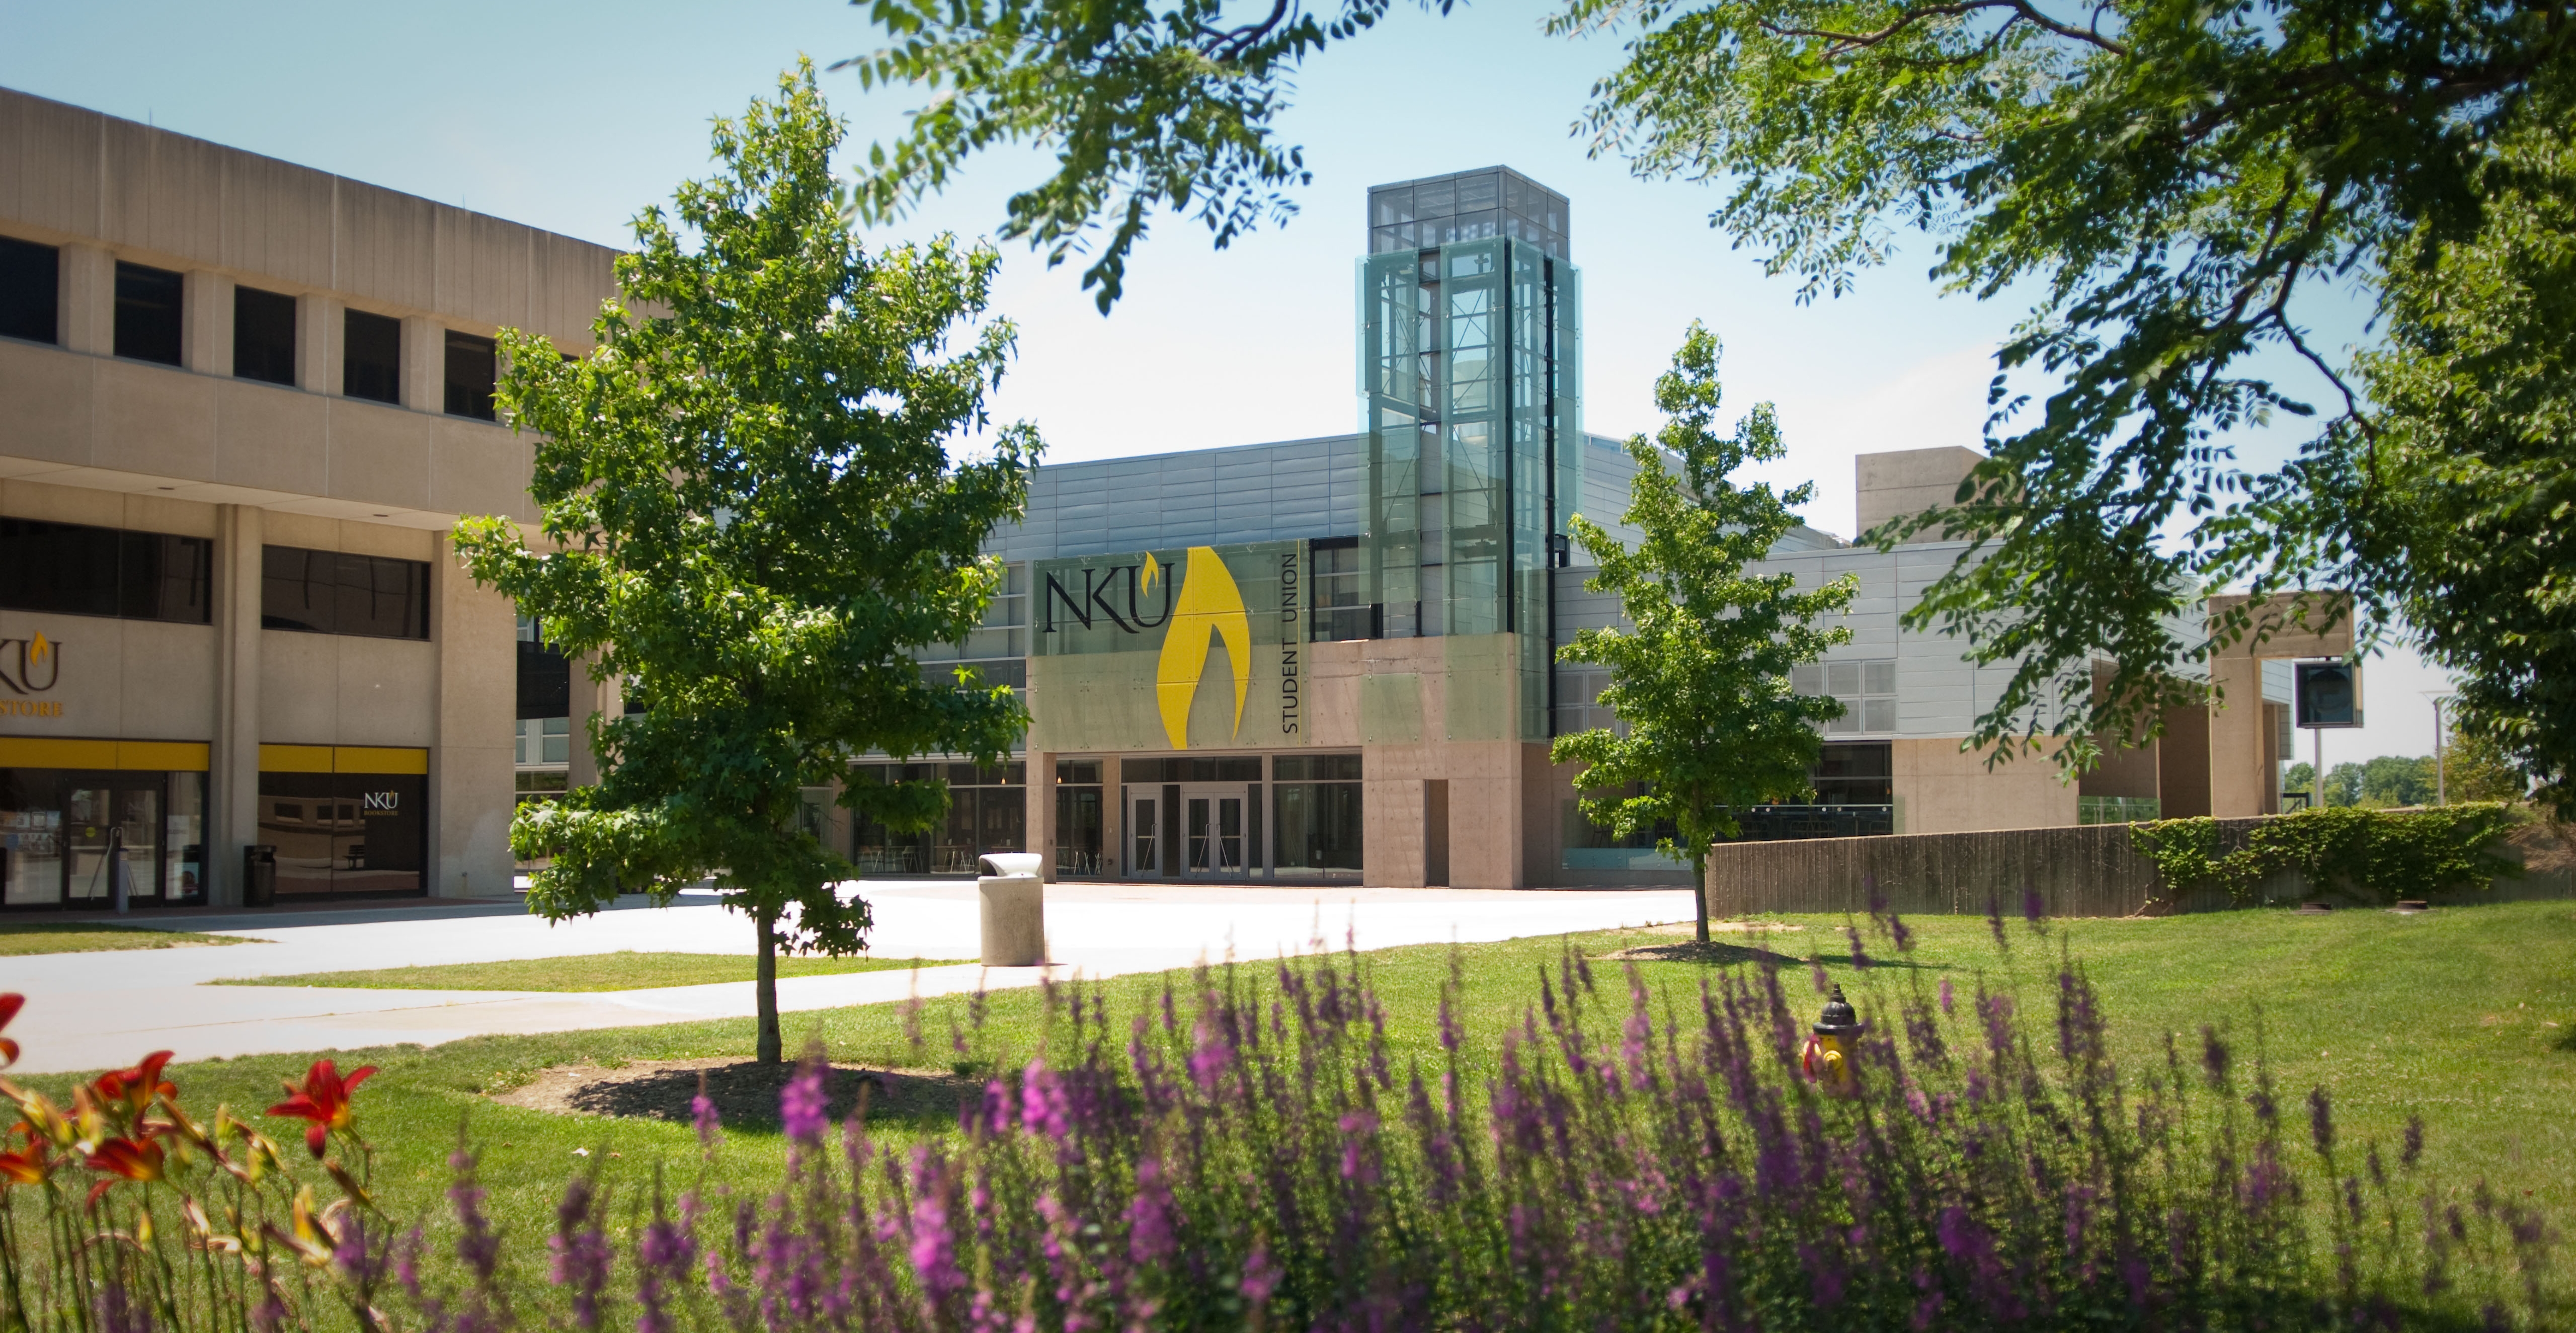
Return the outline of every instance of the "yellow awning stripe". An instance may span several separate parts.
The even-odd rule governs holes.
[[[260,771],[271,773],[334,773],[379,775],[424,774],[428,773],[428,750],[417,748],[393,747],[344,747],[263,744],[260,748]]]
[[[210,745],[203,742],[131,741],[35,737],[0,737],[0,767],[58,769],[169,771],[207,771]]]

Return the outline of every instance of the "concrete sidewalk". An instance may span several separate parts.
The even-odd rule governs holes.
[[[0,989],[26,993],[29,1002],[8,1033],[25,1047],[15,1073],[63,1072],[120,1065],[165,1047],[184,1060],[417,1042],[430,1045],[476,1035],[550,1032],[751,1016],[755,1002],[751,982],[589,994],[209,986],[218,979],[633,951],[750,954],[756,950],[749,922],[696,892],[663,909],[636,898],[596,916],[555,925],[529,915],[513,900],[375,909],[129,918],[129,923],[248,937],[261,943],[9,958],[0,967]],[[781,1009],[794,1012],[1036,984],[1041,975],[1096,977],[1187,967],[1203,959],[1260,959],[1353,943],[1362,949],[1517,938],[1688,919],[1693,909],[1687,889],[1486,891],[1245,886],[1058,884],[1048,890],[1049,969],[985,969],[973,964],[781,980]],[[972,882],[868,882],[861,887],[876,916],[870,951],[880,957],[972,960],[978,953],[976,899]]]

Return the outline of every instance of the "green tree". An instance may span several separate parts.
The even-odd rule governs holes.
[[[2300,761],[2289,766],[2283,775],[2281,789],[2285,793],[2307,793],[2313,803],[2315,799],[2315,768],[2310,762]]]
[[[2483,733],[2454,730],[2443,757],[2444,783],[2449,801],[2519,801],[2526,795],[2527,781],[2518,763],[2494,737]]]
[[[1625,446],[1638,466],[1625,519],[1644,534],[1636,551],[1579,515],[1570,520],[1575,538],[1600,569],[1585,587],[1617,595],[1633,629],[1586,628],[1559,651],[1559,660],[1609,667],[1610,683],[1599,698],[1622,725],[1559,737],[1552,760],[1585,766],[1577,784],[1586,791],[1620,793],[1583,797],[1582,814],[1623,838],[1667,822],[1675,831],[1659,848],[1692,865],[1699,940],[1709,938],[1705,866],[1712,843],[1739,833],[1735,809],[1807,794],[1820,746],[1819,724],[1842,714],[1837,700],[1794,693],[1789,672],[1850,638],[1847,627],[1818,628],[1817,617],[1848,608],[1857,585],[1851,576],[1802,592],[1793,573],[1747,574],[1798,522],[1793,509],[1812,498],[1812,482],[1778,493],[1766,483],[1739,485],[1730,478],[1739,467],[1785,456],[1772,406],[1758,404],[1729,438],[1712,432],[1721,397],[1718,340],[1695,322],[1656,391],[1657,405],[1670,419],[1654,441],[1635,435]],[[1681,462],[1678,477],[1664,465],[1667,451]]]
[[[534,548],[498,517],[461,523],[456,544],[474,575],[542,619],[547,640],[642,698],[644,711],[590,724],[603,780],[519,813],[511,837],[520,857],[553,861],[531,878],[530,909],[556,920],[594,912],[624,891],[669,896],[707,875],[758,932],[759,1059],[781,1059],[775,980],[777,950],[852,953],[865,947],[869,906],[836,890],[851,868],[802,821],[802,790],[843,784],[855,755],[949,752],[1000,763],[1027,721],[1012,690],[926,679],[907,650],[966,637],[1003,574],[979,548],[996,523],[1020,514],[1041,441],[1025,424],[1001,430],[988,457],[960,462],[945,442],[986,425],[984,395],[1003,370],[1015,334],[1005,320],[964,328],[984,312],[997,257],[952,241],[864,253],[846,223],[829,164],[843,131],[824,106],[809,66],[782,78],[778,97],[714,128],[720,174],[679,187],[673,217],[649,208],[634,220],[635,251],[616,260],[620,299],[603,306],[593,355],[568,361],[538,336],[505,330],[499,401],[518,427],[539,432],[533,484],[546,541]],[[897,828],[926,827],[946,810],[946,788],[936,783],[847,784],[840,804]]]
[[[1640,173],[1723,188],[1711,222],[1812,295],[1843,292],[1915,231],[1935,248],[1932,281],[1979,300],[2030,294],[2029,318],[2000,352],[1987,460],[1944,507],[1884,535],[1936,530],[1972,544],[1908,617],[1963,634],[1975,659],[2014,670],[1976,725],[1977,741],[2054,732],[2069,763],[2091,763],[2097,735],[2148,735],[2164,706],[2199,702],[2182,663],[2212,650],[2184,616],[2211,586],[2356,588],[2375,627],[2403,611],[2438,659],[2473,674],[2471,711],[2537,773],[2566,774],[2576,754],[2576,638],[2556,584],[2570,567],[2559,492],[2576,473],[2567,336],[2514,336],[2567,318],[2564,217],[2501,236],[2533,173],[2512,152],[2563,156],[2576,115],[2576,16],[2569,0],[2113,0],[2072,8],[1999,0],[1563,0],[1551,30],[1625,37],[1624,62],[1596,86],[1583,125]],[[1251,22],[1229,22],[1215,0],[870,1],[894,44],[858,63],[867,77],[943,87],[875,164],[861,202],[885,214],[941,187],[972,152],[1011,140],[1054,149],[1054,175],[1011,198],[1006,231],[1064,248],[1104,220],[1115,222],[1085,276],[1107,308],[1124,255],[1162,208],[1198,216],[1221,244],[1288,206],[1287,191],[1309,180],[1302,155],[1277,129],[1290,81],[1307,58],[1370,30],[1398,0],[1343,0],[1323,18],[1284,2]],[[2300,312],[2322,286],[2398,308],[2392,346],[2419,356],[2404,310],[2415,285],[2441,317],[2414,320],[2433,342],[2477,328],[2466,358],[2415,401],[2314,339]],[[2253,421],[2318,413],[2263,367],[2302,361],[2316,372],[2325,404],[2317,434],[2288,466],[2243,467],[2222,436]],[[2446,526],[2397,494],[2410,412],[2426,461],[2463,465],[2447,494],[2484,521]],[[2496,262],[2446,268],[2443,256],[2475,237],[2493,238]],[[2499,348],[2522,373],[2493,388],[2474,371]],[[2528,504],[2514,486],[2524,467],[2552,484]],[[2219,644],[2250,632],[2239,618],[2213,626]],[[2018,372],[2045,396],[2016,398],[2006,377]],[[2097,690],[2092,661],[2117,664]]]
[[[2321,805],[2354,806],[2360,803],[2364,785],[2364,766],[2358,763],[2346,762],[2329,768],[2324,781]]]
[[[2434,763],[2432,757],[2379,756],[2362,764],[2358,804],[2375,808],[2431,805],[2436,795]]]

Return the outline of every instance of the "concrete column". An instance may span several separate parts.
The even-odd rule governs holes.
[[[1425,887],[1426,881],[1424,834],[1424,784],[1418,777],[1377,777],[1386,766],[1376,762],[1376,754],[1364,752],[1363,811],[1363,881],[1373,887]]]
[[[233,373],[234,282],[223,274],[195,269],[185,274],[183,296],[182,365],[198,373],[230,377]]]
[[[113,354],[114,320],[114,256],[100,246],[75,243],[59,247],[59,310],[58,337],[65,350],[103,355]]]
[[[211,740],[208,851],[209,903],[236,907],[243,902],[242,848],[258,841],[258,783],[262,670],[261,590],[262,510],[251,505],[217,505],[213,607],[217,646],[216,726]]]
[[[437,413],[444,411],[444,327],[429,319],[409,316],[401,321],[401,397],[403,405],[414,410]]]
[[[299,387],[311,392],[333,395],[341,395],[344,387],[341,352],[344,335],[344,306],[339,302],[325,295],[309,294],[297,298],[297,380]]]
[[[2264,793],[2271,783],[2264,758],[2267,751],[2261,661],[2251,656],[2221,656],[2211,661],[2212,684],[2222,696],[2213,698],[2208,712],[2209,813],[2216,818],[2244,818],[2264,814]]]
[[[456,560],[449,533],[437,537],[432,564],[432,637],[437,651],[435,748],[431,760],[432,895],[441,896],[496,896],[510,891],[514,862],[507,838],[515,808],[514,751],[516,616],[509,598],[477,585]]]
[[[589,786],[598,784],[603,771],[600,758],[588,743],[587,724],[589,717],[598,716],[604,724],[622,714],[622,682],[615,678],[594,682],[589,677],[594,658],[584,657],[570,662],[571,683],[569,708],[571,736],[568,782],[571,786]]]
[[[1057,818],[1056,753],[1031,750],[1026,754],[1027,802],[1025,825],[1029,851],[1040,854],[1039,875],[1041,882],[1052,883],[1058,878],[1055,856],[1058,841]]]

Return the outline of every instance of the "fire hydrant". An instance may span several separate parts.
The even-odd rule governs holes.
[[[1865,1028],[1837,983],[1823,1008],[1802,1051],[1801,1062],[1804,1073],[1830,1097],[1851,1097],[1860,1091],[1856,1066],[1857,1040]]]

